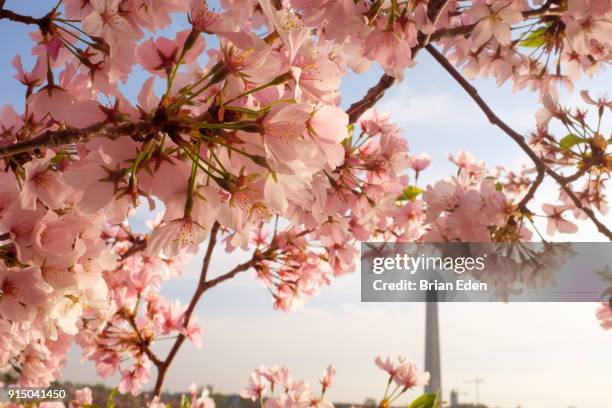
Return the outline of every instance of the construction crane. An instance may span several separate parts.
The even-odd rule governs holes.
[[[480,406],[479,401],[479,387],[482,382],[484,382],[484,380],[478,377],[475,378],[470,380],[467,380],[468,383],[474,383],[475,387],[475,403],[477,408]]]

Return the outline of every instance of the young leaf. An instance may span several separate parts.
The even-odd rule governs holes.
[[[438,396],[439,397],[437,393],[433,394],[424,394],[419,397],[413,401],[409,406],[409,408],[439,408],[440,404]]]
[[[538,48],[546,43],[547,36],[545,35],[549,27],[545,26],[537,29],[531,32],[524,40],[520,41],[519,45],[524,47],[533,48]]]
[[[585,141],[584,139],[574,134],[568,134],[560,140],[560,144],[561,148],[568,150],[572,147],[576,145]]]
[[[107,408],[115,408],[115,397],[118,391],[118,389],[117,388],[113,388],[110,393],[108,397],[107,404]]]
[[[416,186],[411,185],[404,189],[403,193],[399,196],[397,200],[400,201],[404,201],[408,200],[413,201],[421,194],[423,190]]]

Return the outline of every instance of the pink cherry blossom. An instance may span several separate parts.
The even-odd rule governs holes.
[[[136,51],[136,55],[137,61],[148,71],[160,75],[167,73],[177,64],[180,56],[183,55],[182,62],[187,65],[194,60],[204,49],[205,43],[202,37],[198,36],[192,41],[190,37],[194,35],[191,30],[185,30],[178,33],[174,40],[164,37],[160,37],[155,40],[151,38],[140,45]],[[188,40],[194,42],[189,49],[185,49]]]
[[[62,208],[71,191],[63,181],[60,173],[53,170],[49,167],[54,156],[53,152],[49,150],[44,158],[29,162],[24,166],[25,172],[25,180],[22,187],[21,200],[21,204],[24,209],[35,210],[37,207],[37,201],[40,200],[42,204],[52,209]]]
[[[366,39],[364,46],[364,56],[380,63],[385,68],[391,70],[401,70],[411,64],[411,45],[405,37],[403,33],[395,30],[373,30]]]
[[[397,372],[398,368],[396,364],[390,360],[392,359],[388,356],[383,360],[380,356],[376,356],[375,361],[376,365],[382,370],[387,372],[390,376],[390,377],[394,377]]]
[[[412,156],[410,159],[410,166],[415,172],[419,172],[425,169],[430,166],[431,160],[431,159],[429,155],[425,153],[422,153],[416,156]]]
[[[221,28],[221,17],[216,12],[209,10],[208,4],[207,0],[191,0],[190,7],[190,16],[189,14],[190,21],[195,29],[201,32],[213,33]]]
[[[91,13],[83,18],[82,22],[84,31],[93,36],[105,38],[106,41],[113,43],[139,37],[139,33],[134,31],[128,22],[121,13],[119,0],[93,0],[89,2],[93,9]]]
[[[0,314],[8,319],[16,321],[25,321],[32,320],[36,312],[35,308],[45,302],[49,291],[47,286],[41,278],[40,269],[36,267],[21,268],[15,267],[8,267],[0,260],[0,290],[3,294],[0,298]]]
[[[77,407],[89,405],[93,404],[92,392],[90,388],[86,387],[76,390],[75,393],[74,399],[70,404],[71,407]]]
[[[322,385],[323,390],[325,390],[329,388],[334,381],[336,374],[336,372],[333,366],[329,365],[324,372],[322,379],[320,381]]]
[[[543,204],[542,208],[544,212],[548,218],[547,230],[547,234],[552,235],[556,232],[565,233],[573,233],[577,231],[577,226],[571,222],[563,218],[563,213],[568,209],[563,206],[557,206],[549,204]]]
[[[259,399],[264,395],[264,391],[266,387],[267,383],[266,379],[262,376],[256,373],[252,373],[249,380],[249,387],[241,392],[241,397],[249,399],[255,401]]]
[[[40,85],[45,77],[44,72],[44,67],[43,60],[39,58],[37,59],[34,67],[31,72],[27,72],[24,68],[22,64],[21,58],[18,54],[12,61],[13,66],[17,72],[15,78],[19,81],[24,85],[28,87],[34,87]]]
[[[395,373],[393,376],[393,380],[399,385],[407,389],[414,388],[414,387],[423,386],[428,384],[430,375],[426,372],[423,373],[418,371],[415,364],[407,360],[399,359],[399,364]]]
[[[607,330],[612,329],[612,309],[608,303],[602,303],[598,308],[596,314],[597,318],[600,322],[601,327]]]
[[[524,19],[522,14],[514,2],[510,1],[500,1],[496,2],[488,2],[488,4],[477,4],[469,9],[468,14],[479,20],[472,35],[472,39],[475,47],[479,47],[493,37],[502,45],[510,45],[511,37],[510,27],[518,23]]]
[[[304,43],[308,34],[308,28],[304,26],[299,16],[295,15],[292,11],[287,8],[282,8],[278,10],[274,7],[271,0],[259,0],[259,4],[263,12],[267,18],[270,24],[278,33],[287,48],[289,55],[289,60],[292,61],[300,48]]]

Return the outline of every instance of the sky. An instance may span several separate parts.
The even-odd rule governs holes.
[[[204,346],[200,351],[188,343],[181,349],[167,379],[167,388],[174,391],[183,390],[191,383],[214,386],[215,390],[227,393],[238,392],[247,385],[249,372],[261,364],[289,366],[296,376],[316,386],[323,369],[332,362],[337,368],[337,379],[329,394],[331,400],[361,403],[366,397],[381,398],[387,377],[374,364],[375,355],[405,355],[422,367],[424,359],[424,303],[361,303],[359,275],[357,271],[323,288],[319,297],[309,300],[303,310],[287,313],[273,311],[270,294],[247,272],[207,292],[195,312],[204,330]],[[610,405],[609,392],[612,382],[612,332],[602,331],[594,317],[595,304],[560,303],[462,304],[439,304],[443,390],[446,398],[450,389],[460,390],[462,401],[473,402],[475,391],[470,379],[480,376],[484,381],[480,387],[480,401],[492,407],[521,408],[602,408]],[[501,164],[513,169],[528,161],[507,136],[489,124],[471,100],[426,53],[422,53],[415,68],[408,70],[403,81],[392,89],[379,103],[378,110],[390,112],[394,121],[400,125],[413,153],[428,152],[434,160],[419,182],[427,183],[448,176],[454,171],[446,156],[465,148],[491,166]],[[537,94],[511,91],[510,86],[496,87],[493,81],[479,80],[474,83],[499,116],[520,132],[527,132],[535,127],[534,113],[538,108]],[[0,44],[0,104],[15,103],[18,111],[22,103],[23,88],[12,76],[11,58],[18,53],[27,56],[31,46],[24,26],[0,21],[0,38],[6,39]],[[373,69],[361,76],[348,74],[342,85],[343,108],[358,98],[380,77],[380,70]],[[168,283],[163,294],[186,302],[194,289],[201,259],[198,255],[183,276]],[[66,380],[95,383],[99,381],[92,363],[81,362],[78,348],[70,353],[63,375]],[[596,79],[577,84],[575,95],[563,95],[562,102],[571,105],[580,102],[576,92],[585,88],[612,94],[612,79],[608,71]],[[7,0],[5,7],[42,16],[54,2]],[[246,254],[225,255],[220,248],[215,254],[211,271],[221,274],[243,260]],[[567,238],[579,241],[601,241],[602,237],[589,224],[581,226],[581,233]],[[548,182],[540,192],[536,204],[556,199],[556,188]],[[133,98],[145,77],[137,71],[125,91]],[[180,28],[185,20],[180,20],[170,31]],[[609,225],[612,219],[609,215],[601,219]],[[115,385],[118,379],[112,378],[106,382]],[[159,345],[160,352],[169,345]]]

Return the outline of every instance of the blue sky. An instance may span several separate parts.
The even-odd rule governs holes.
[[[422,365],[424,345],[424,306],[420,304],[360,304],[358,272],[337,280],[317,297],[308,302],[305,309],[288,314],[274,311],[267,291],[247,273],[207,293],[197,310],[198,319],[204,328],[204,348],[198,351],[189,344],[181,350],[168,378],[167,387],[173,390],[184,390],[189,383],[210,384],[225,392],[236,392],[246,386],[249,372],[260,364],[286,364],[297,374],[315,385],[324,367],[332,362],[337,366],[338,378],[330,393],[333,400],[359,402],[368,397],[381,397],[386,377],[372,364],[376,354],[405,355]],[[440,308],[443,385],[446,392],[455,387],[466,393],[464,400],[474,400],[473,386],[465,381],[476,376],[484,378],[480,393],[482,402],[505,408],[567,407],[600,408],[609,403],[612,334],[599,329],[593,316],[594,304],[441,304]],[[407,71],[403,82],[391,90],[379,104],[379,110],[391,112],[393,119],[404,129],[413,153],[428,152],[433,158],[433,166],[422,175],[425,183],[450,175],[454,169],[446,160],[447,155],[464,148],[491,165],[502,164],[514,169],[526,159],[503,133],[490,126],[470,99],[426,53],[421,53],[416,67]],[[510,87],[497,88],[491,80],[478,80],[476,84],[485,100],[515,129],[524,133],[534,127],[537,95],[527,92],[512,93]],[[29,55],[31,44],[24,26],[2,21],[0,25],[1,51],[0,67],[1,83],[0,104],[15,103],[18,112],[22,104],[23,87],[10,77],[15,73],[9,63],[15,54]],[[380,70],[372,69],[363,76],[348,75],[342,84],[343,107],[359,98],[380,76]],[[165,289],[166,296],[186,301],[194,289],[200,257],[196,257],[185,275],[171,282]],[[64,371],[65,379],[97,382],[92,364],[80,362],[78,351],[73,350]],[[8,1],[5,7],[40,17],[52,6],[52,1]],[[218,251],[211,270],[220,274],[242,260],[243,254],[226,255]],[[577,91],[587,86],[599,92],[612,92],[610,73],[604,73],[596,80],[577,84]],[[132,83],[124,89],[133,98],[144,78],[141,72],[136,72]],[[602,240],[588,224],[577,240]],[[542,190],[539,201],[556,198],[554,186],[548,184]],[[578,101],[577,95],[565,95],[568,104]]]

